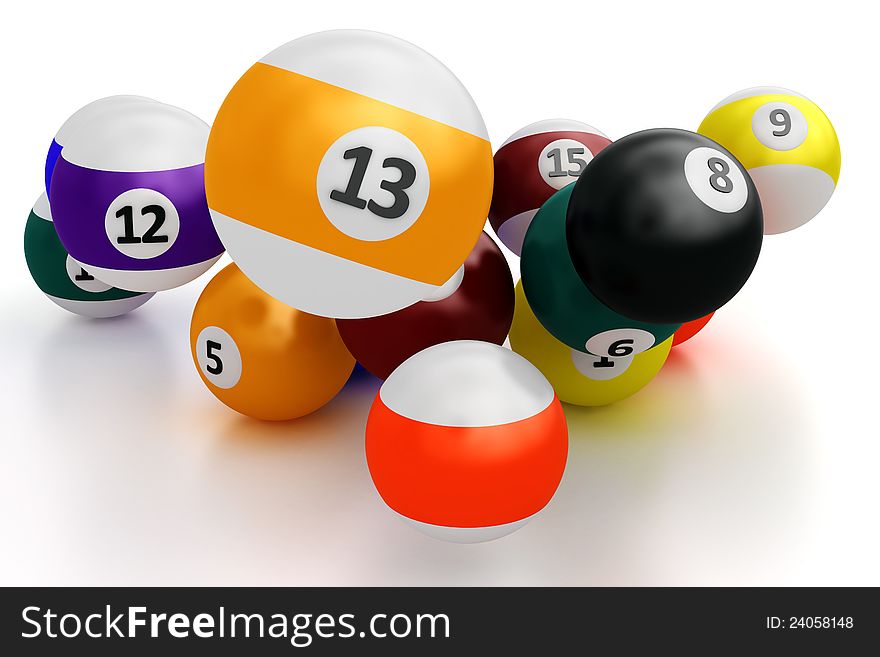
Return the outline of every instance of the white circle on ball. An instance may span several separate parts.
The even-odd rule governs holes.
[[[718,212],[727,213],[737,212],[744,207],[748,199],[748,189],[744,174],[737,162],[727,155],[716,149],[709,147],[697,147],[685,157],[684,171],[687,182],[693,192],[702,203]]]
[[[216,387],[223,389],[233,388],[239,381],[242,374],[243,364],[240,351],[238,346],[228,332],[218,326],[207,326],[199,333],[195,345],[197,361],[201,371],[207,380]]]
[[[655,344],[655,336],[649,332],[641,329],[631,328],[620,328],[605,331],[594,335],[586,341],[585,347],[589,352],[598,356],[606,356],[610,358],[627,358],[646,351]]]
[[[538,168],[541,176],[548,185],[558,190],[577,180],[593,157],[592,152],[582,143],[572,139],[563,138],[554,141],[545,146],[538,157]]]
[[[774,150],[781,151],[793,150],[798,147],[806,140],[809,128],[807,119],[798,108],[790,104],[776,101],[763,105],[754,112],[752,119],[752,130],[758,140],[765,146]]]
[[[316,184],[319,203],[327,219],[338,229],[350,237],[365,241],[381,241],[395,237],[406,231],[419,219],[426,205],[430,190],[430,180],[427,162],[415,143],[401,133],[385,127],[371,126],[353,130],[343,135],[333,143],[324,155],[318,169]]]
[[[628,370],[634,359],[634,355],[615,358],[611,358],[607,356],[598,356],[572,349],[571,354],[572,361],[576,369],[587,378],[598,381],[604,381],[614,379]]]
[[[98,280],[87,271],[84,268],[81,264],[68,255],[66,259],[66,271],[72,283],[81,290],[91,293],[101,293],[110,290],[111,286],[104,283]]]
[[[142,260],[156,258],[170,249],[177,239],[180,229],[180,220],[178,211],[170,199],[156,190],[144,188],[135,188],[120,194],[110,205],[105,214],[105,230],[110,243],[120,252],[129,257]]]

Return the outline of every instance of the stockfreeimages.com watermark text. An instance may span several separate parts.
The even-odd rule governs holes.
[[[308,647],[315,639],[386,638],[450,638],[450,618],[445,614],[431,614],[375,613],[361,628],[355,614],[301,613],[295,614],[233,613],[222,607],[210,613],[155,613],[142,606],[130,606],[117,610],[106,604],[105,609],[88,614],[64,613],[35,606],[27,606],[22,611],[23,630],[20,635],[26,639],[42,637],[55,639],[90,638],[96,639],[115,638],[131,639],[156,638],[188,639],[267,638],[288,640],[293,647]]]

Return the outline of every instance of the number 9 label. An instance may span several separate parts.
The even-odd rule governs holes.
[[[350,237],[365,241],[380,241],[392,238],[404,232],[416,222],[424,210],[430,192],[430,179],[426,160],[416,145],[405,135],[385,127],[373,126],[356,129],[343,135],[332,144],[323,157],[317,173],[316,185],[319,202],[326,217],[335,227]]]
[[[759,107],[752,116],[752,129],[757,139],[766,147],[779,151],[788,151],[798,147],[805,141],[808,133],[808,123],[802,112],[793,105],[782,102],[772,102]]]
[[[195,344],[196,358],[200,369],[207,381],[218,388],[227,389],[234,387],[239,381],[242,374],[243,364],[239,348],[230,335],[220,327],[208,326],[199,333]]]

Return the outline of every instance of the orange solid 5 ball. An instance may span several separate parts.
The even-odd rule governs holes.
[[[344,386],[354,367],[354,359],[343,344],[334,320],[304,313],[275,300],[252,283],[234,263],[217,274],[206,286],[195,307],[190,330],[191,350],[197,369],[208,388],[224,404],[249,417],[265,420],[290,420],[313,412],[331,400]]]

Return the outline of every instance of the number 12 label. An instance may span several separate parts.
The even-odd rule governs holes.
[[[107,237],[113,247],[128,257],[139,259],[151,259],[163,254],[171,248],[177,239],[180,231],[180,219],[178,211],[169,198],[154,189],[136,188],[127,191],[118,196],[110,205],[105,214],[105,229]]]

